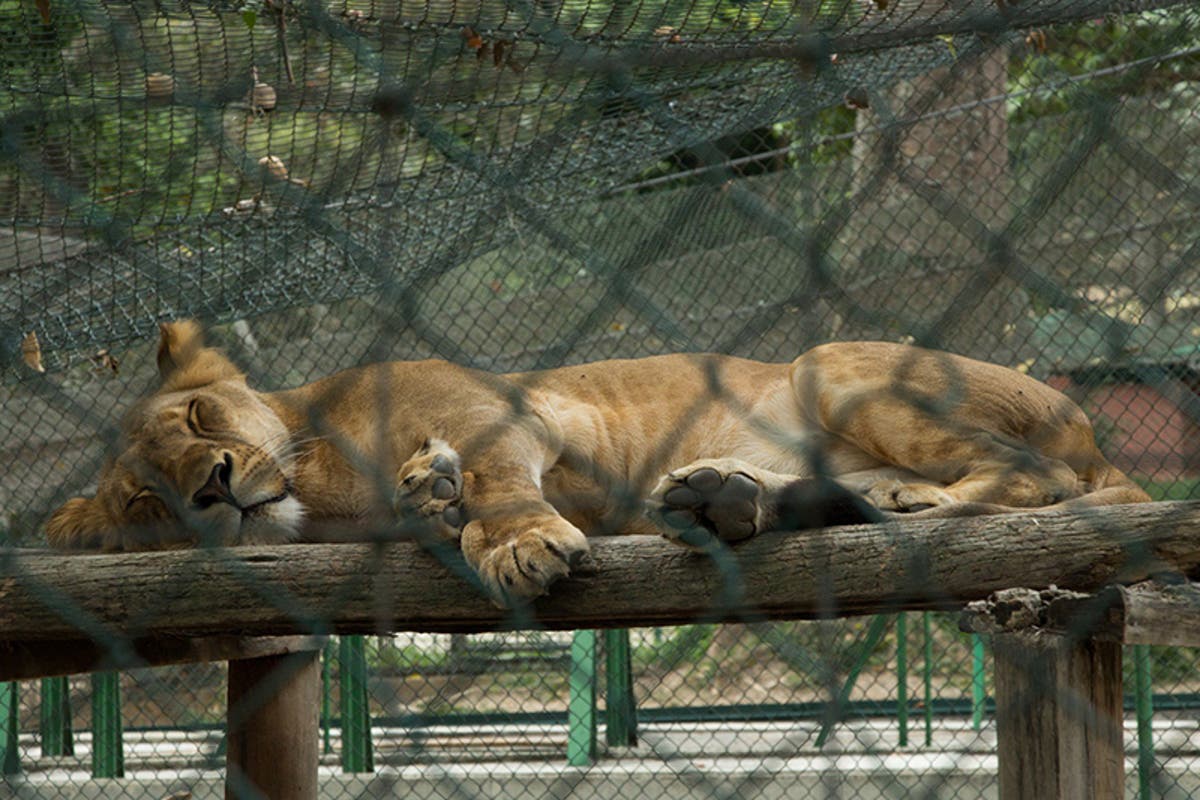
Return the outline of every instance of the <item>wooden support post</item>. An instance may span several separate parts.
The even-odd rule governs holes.
[[[1112,641],[1080,640],[1054,634],[1021,632],[997,635],[993,638],[1000,800],[1071,800],[1075,798],[1118,800],[1124,796],[1124,778],[1121,644]]]
[[[316,800],[318,787],[320,676],[319,650],[309,650],[290,654],[230,661],[228,683],[228,732],[226,800],[266,799],[271,800]]]

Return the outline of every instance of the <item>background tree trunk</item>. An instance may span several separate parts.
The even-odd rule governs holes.
[[[844,338],[933,334],[941,346],[976,356],[1011,362],[1028,301],[1026,294],[988,263],[986,243],[962,228],[979,223],[996,232],[1010,220],[1011,179],[1009,174],[1006,108],[1007,48],[999,47],[984,54],[898,84],[881,93],[851,98],[870,105],[858,113],[859,137],[854,141],[855,191],[864,194],[846,231],[847,258],[842,278],[866,309],[878,315],[874,321],[848,319],[838,335]]]

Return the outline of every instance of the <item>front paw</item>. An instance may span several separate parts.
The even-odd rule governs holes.
[[[463,551],[474,566],[490,598],[501,608],[510,608],[547,593],[551,584],[567,575],[588,553],[588,543],[583,533],[564,519],[550,518],[538,521],[502,544],[485,549],[480,546],[487,536],[484,524],[478,521],[469,522],[463,532]]]
[[[438,439],[431,439],[400,467],[396,475],[396,488],[393,499],[394,511],[399,519],[417,517],[423,520],[437,535],[458,542],[465,522],[462,506],[464,478],[458,453],[445,442]]]

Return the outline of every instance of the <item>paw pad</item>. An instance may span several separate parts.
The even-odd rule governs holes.
[[[675,473],[664,478],[655,494],[660,505],[655,514],[672,530],[669,536],[691,546],[703,546],[704,530],[725,541],[736,541],[750,537],[758,531],[759,499],[762,491],[757,481],[745,473],[734,471],[725,474],[713,467],[703,466],[690,471]]]
[[[397,473],[397,488],[394,498],[394,506],[398,516],[416,516],[426,519],[439,535],[458,540],[466,519],[461,506],[463,481],[458,454],[445,442],[435,439],[428,442],[400,467]]]

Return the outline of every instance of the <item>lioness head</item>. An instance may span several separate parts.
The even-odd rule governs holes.
[[[51,546],[69,549],[131,550],[208,543],[225,545],[280,542],[295,538],[304,512],[292,489],[290,477],[293,464],[288,429],[257,392],[248,387],[244,374],[218,350],[204,346],[200,326],[189,321],[163,324],[157,359],[163,385],[151,396],[138,404],[122,419],[118,454],[101,472],[95,497],[74,497],[55,512],[45,526]]]

